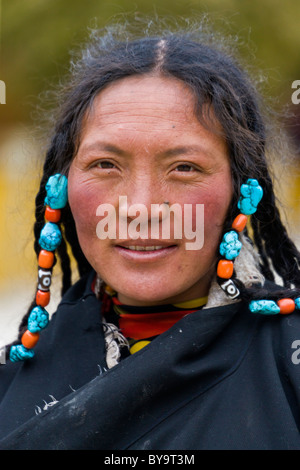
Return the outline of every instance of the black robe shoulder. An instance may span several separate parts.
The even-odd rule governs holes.
[[[15,364],[10,363],[0,368],[0,449],[63,449],[146,450],[277,449],[300,449],[300,314],[266,316],[252,314],[243,302],[216,308],[204,309],[188,315],[137,353],[125,359],[108,371],[105,358],[105,345],[101,321],[101,305],[90,288],[94,272],[72,287],[62,300],[47,329],[42,332],[33,360]]]

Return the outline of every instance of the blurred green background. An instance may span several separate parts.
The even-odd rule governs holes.
[[[219,31],[239,37],[238,51],[249,67],[263,76],[262,87],[266,97],[271,99],[277,111],[288,109],[296,116],[283,123],[291,134],[296,145],[294,160],[283,154],[281,161],[277,161],[275,171],[279,181],[278,190],[283,203],[292,235],[298,244],[300,219],[299,202],[300,198],[299,169],[297,154],[300,130],[300,106],[291,102],[293,80],[300,80],[300,34],[299,30],[300,0],[188,0],[163,0],[159,1],[141,0],[113,0],[0,0],[0,79],[6,83],[6,104],[0,104],[0,307],[1,323],[5,318],[4,327],[0,331],[0,344],[15,327],[15,319],[24,312],[35,291],[36,273],[36,264],[32,246],[33,241],[32,232],[34,199],[38,184],[44,152],[43,142],[38,136],[42,123],[35,110],[42,104],[41,93],[53,88],[62,78],[68,69],[70,50],[75,49],[87,38],[87,29],[96,25],[101,27],[116,20],[122,22],[123,15],[134,20],[137,25],[143,15],[177,18],[193,18],[204,13],[208,14]]]

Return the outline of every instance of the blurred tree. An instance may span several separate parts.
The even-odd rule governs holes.
[[[63,0],[2,0],[1,20],[2,28],[1,36],[2,54],[0,65],[0,79],[5,81],[7,88],[7,104],[5,110],[1,108],[0,122],[30,121],[32,108],[39,93],[61,78],[68,66],[70,48],[77,47],[86,37],[88,28],[96,23],[100,27],[111,21],[115,15],[122,21],[122,13],[133,18],[143,14],[191,18],[206,12],[216,19],[219,27],[238,35],[246,46],[241,51],[245,59],[251,66],[255,64],[269,75],[267,90],[273,96],[280,96],[279,103],[290,102],[292,81],[300,77],[300,37],[299,30],[300,4],[299,0],[244,0],[210,0],[206,2],[199,0],[191,0],[187,3],[177,0],[164,0],[151,2],[144,0],[117,0],[113,2],[106,0]],[[248,54],[254,50],[254,56]]]

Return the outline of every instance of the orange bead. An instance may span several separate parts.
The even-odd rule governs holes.
[[[233,274],[233,270],[234,266],[233,267],[233,262],[228,260],[221,260],[218,262],[217,271],[217,275],[221,278],[227,279],[231,278]]]
[[[294,300],[288,298],[284,298],[277,301],[277,304],[280,308],[280,314],[287,314],[292,313],[295,309],[295,304]]]
[[[238,232],[242,232],[246,226],[247,222],[248,219],[246,215],[242,214],[239,214],[234,220],[232,224],[232,228]]]
[[[24,347],[25,347],[28,349],[32,349],[37,343],[39,339],[39,333],[32,333],[28,330],[26,330],[21,339],[21,341]]]
[[[48,269],[52,267],[54,263],[54,253],[49,251],[43,250],[41,250],[39,254],[38,260],[38,264],[41,268]]]
[[[44,307],[48,305],[50,301],[50,291],[44,291],[38,290],[36,294],[36,304],[40,306]]]
[[[45,213],[45,219],[50,222],[56,223],[60,220],[61,214],[61,210],[59,209],[53,209],[48,206],[46,206]]]

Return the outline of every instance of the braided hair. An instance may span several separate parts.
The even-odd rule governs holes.
[[[257,178],[264,192],[264,198],[250,222],[253,243],[260,257],[261,270],[266,279],[274,281],[274,271],[283,281],[283,289],[290,294],[293,288],[300,289],[300,254],[284,227],[277,205],[266,155],[268,139],[266,122],[263,116],[260,96],[251,80],[229,52],[224,52],[223,43],[219,43],[213,34],[204,32],[203,25],[191,31],[177,32],[164,31],[154,35],[138,34],[118,25],[108,28],[104,31],[93,31],[89,42],[81,52],[79,58],[72,62],[68,83],[59,94],[59,105],[55,119],[55,125],[46,156],[39,190],[35,202],[34,247],[37,257],[40,249],[38,241],[44,222],[44,210],[45,186],[49,177],[56,173],[68,174],[68,170],[79,145],[81,125],[97,94],[112,82],[129,76],[155,73],[183,81],[193,92],[195,99],[195,114],[204,126],[209,126],[210,116],[214,116],[220,124],[230,154],[233,195],[224,226],[225,232],[236,215],[241,184],[249,178]],[[60,224],[63,240],[55,256],[60,260],[62,276],[62,296],[72,284],[70,259],[67,248],[68,244],[76,261],[80,277],[92,269],[80,248],[71,211],[68,205],[63,209]],[[18,343],[26,327],[28,315],[36,303],[33,302],[20,325]],[[239,281],[239,287],[245,299],[254,298],[256,292],[245,289]],[[216,132],[212,122],[211,130]]]

